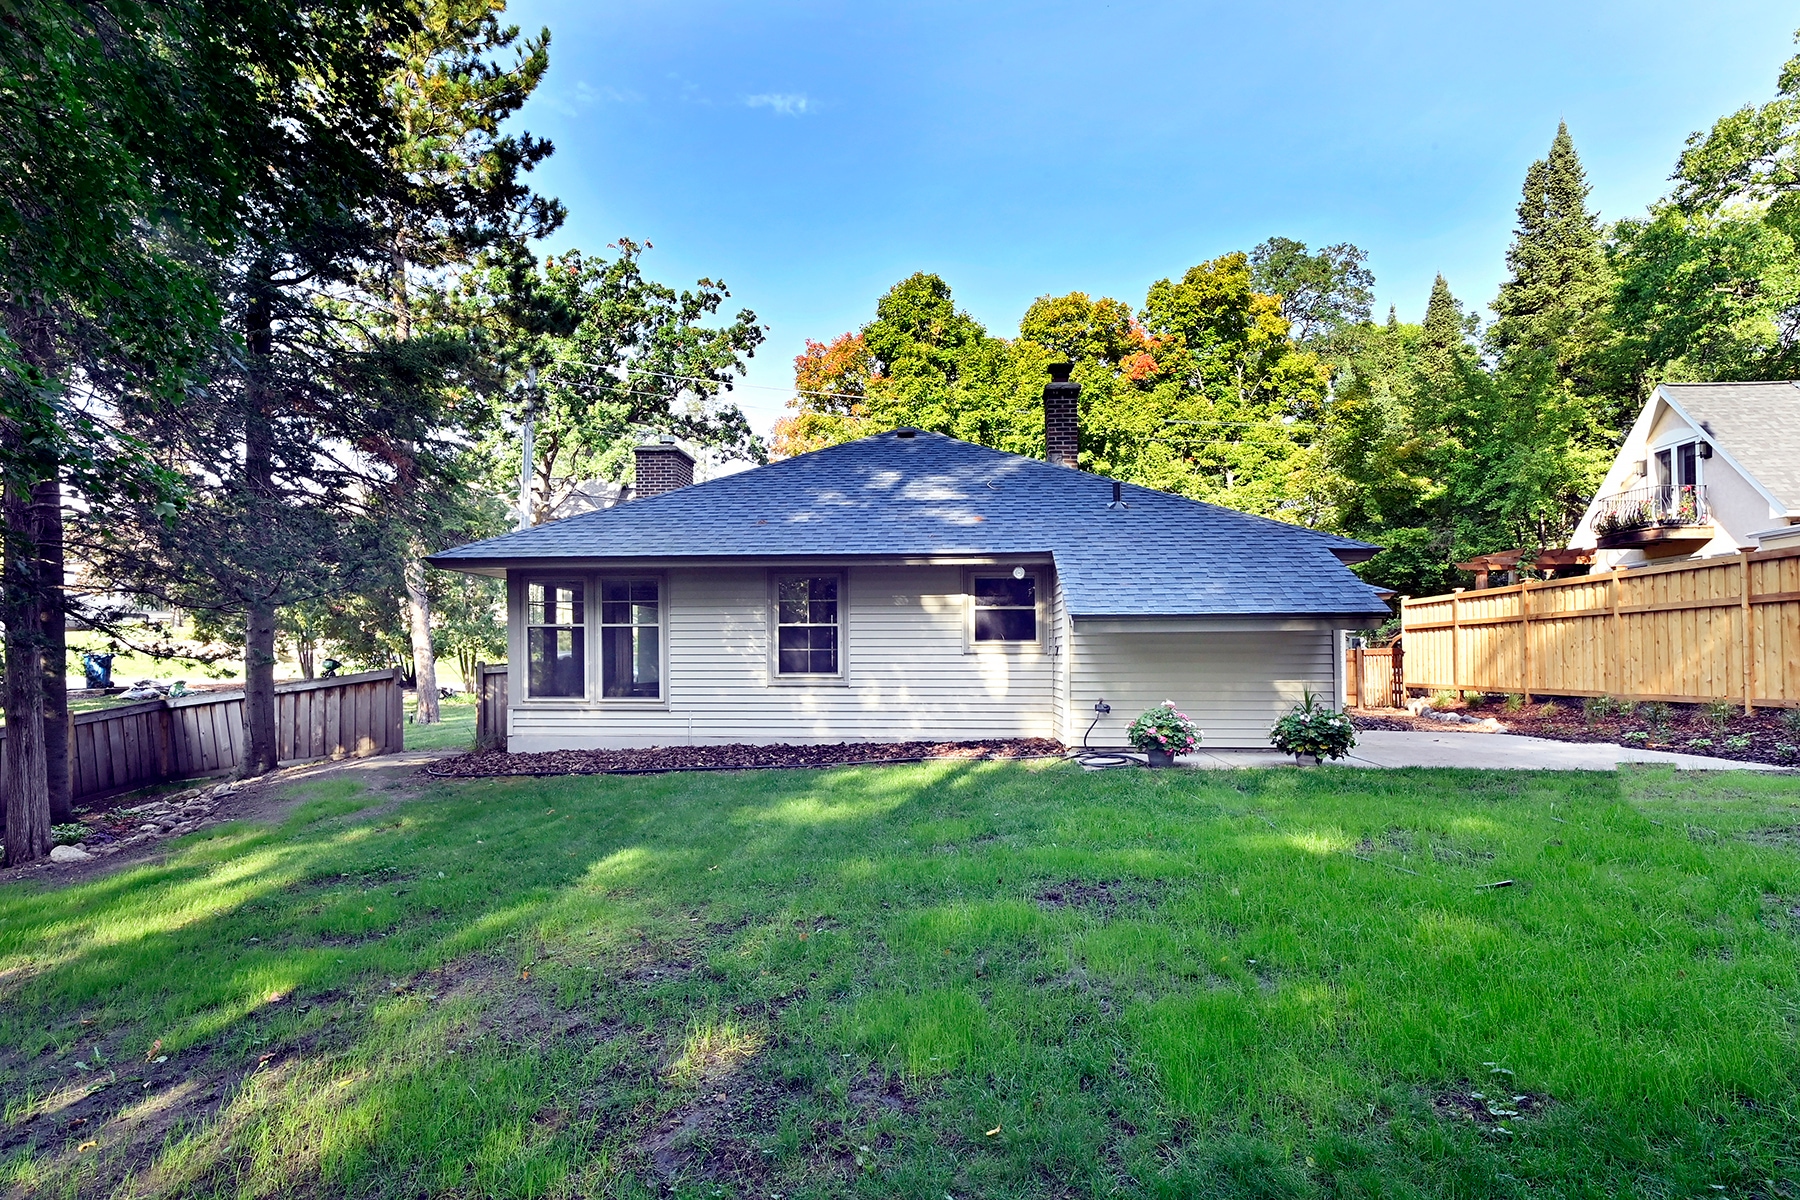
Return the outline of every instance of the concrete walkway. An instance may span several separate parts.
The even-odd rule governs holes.
[[[1338,764],[1365,768],[1440,767],[1501,769],[1612,770],[1622,763],[1669,764],[1679,770],[1781,770],[1772,766],[1693,754],[1625,747],[1615,743],[1574,743],[1519,735],[1445,732],[1359,730],[1355,750]],[[1293,765],[1293,758],[1268,750],[1205,750],[1176,759],[1179,766],[1206,769]]]

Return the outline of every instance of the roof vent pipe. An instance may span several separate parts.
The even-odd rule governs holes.
[[[1109,509],[1126,509],[1130,506],[1122,500],[1122,484],[1115,479],[1112,483],[1112,499],[1108,506]]]
[[[1078,401],[1081,387],[1070,380],[1072,363],[1062,362],[1048,365],[1052,381],[1045,386],[1043,394],[1045,421],[1046,457],[1048,462],[1073,468],[1077,466],[1079,449]]]

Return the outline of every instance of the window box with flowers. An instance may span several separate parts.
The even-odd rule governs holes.
[[[1134,721],[1127,735],[1131,744],[1146,755],[1151,767],[1172,766],[1175,755],[1189,753],[1199,747],[1203,734],[1189,717],[1175,708],[1173,701],[1165,700],[1162,704],[1146,711]]]

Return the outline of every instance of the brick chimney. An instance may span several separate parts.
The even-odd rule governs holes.
[[[1043,394],[1045,420],[1046,456],[1048,462],[1073,468],[1078,465],[1079,440],[1078,403],[1080,385],[1069,380],[1073,364],[1065,362],[1050,364],[1051,382],[1046,385]]]
[[[646,442],[635,447],[635,482],[633,492],[633,499],[643,499],[691,485],[693,480],[694,459],[670,437],[664,436],[656,440]]]

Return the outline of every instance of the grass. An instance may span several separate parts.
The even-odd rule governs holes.
[[[1787,1196],[1800,1195],[1800,782],[1795,777],[1318,770],[1084,773],[1063,764],[934,763],[900,768],[444,783],[408,802],[329,776],[281,824],[229,826],[176,843],[166,859],[56,890],[22,884],[0,892],[0,1183],[29,1195],[984,1196]]]
[[[416,696],[409,695],[406,701],[406,720],[403,733],[405,750],[437,749],[468,749],[473,743],[475,732],[476,703],[472,697],[461,695],[439,701],[441,721],[437,724],[422,726],[414,724],[412,719],[416,706]]]

